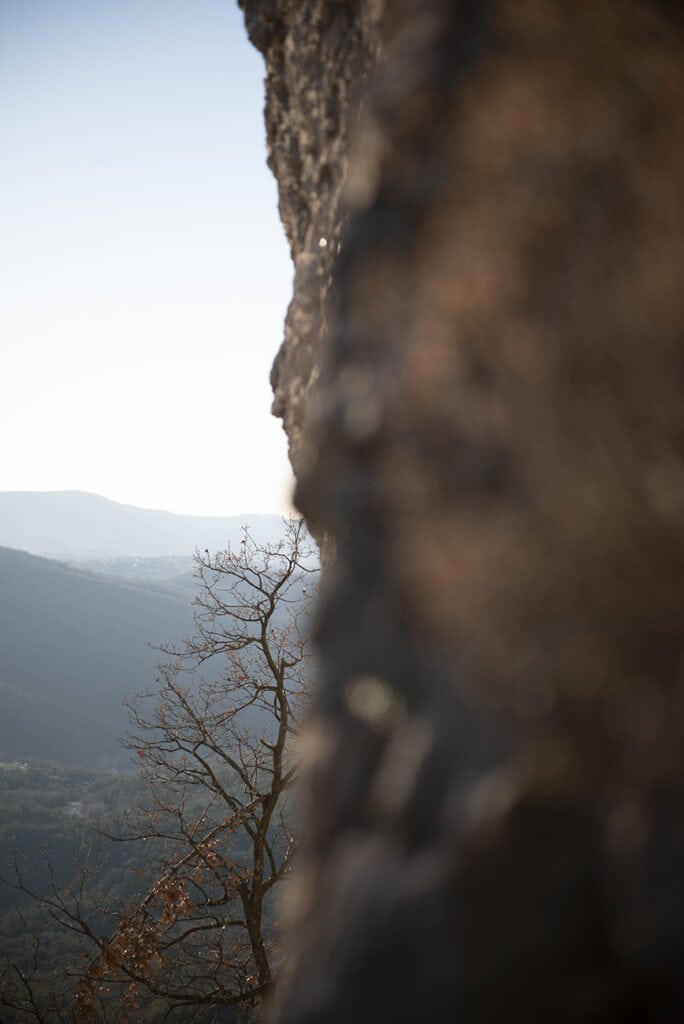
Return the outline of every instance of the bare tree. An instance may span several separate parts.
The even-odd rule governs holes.
[[[268,989],[282,954],[272,908],[274,888],[288,873],[296,847],[290,793],[298,771],[294,742],[313,672],[309,650],[309,593],[318,565],[302,521],[290,519],[279,545],[260,545],[246,528],[238,551],[195,554],[199,585],[195,603],[195,632],[179,646],[164,648],[157,689],[130,700],[132,728],[124,744],[135,753],[146,788],[145,806],[129,813],[107,837],[118,842],[147,843],[155,849],[155,878],[149,889],[123,908],[116,900],[86,902],[83,885],[67,891],[53,884],[50,896],[34,895],[60,923],[87,938],[91,954],[79,973],[72,1000],[75,1022],[101,1019],[116,1004],[115,1014],[143,1020],[147,1008],[256,1006]],[[29,892],[25,878],[19,874],[17,884]]]

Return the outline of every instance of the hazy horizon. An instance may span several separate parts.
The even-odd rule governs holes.
[[[60,491],[25,491],[0,491],[0,546],[44,557],[72,561],[140,557],[191,556],[196,549],[218,551],[242,543],[244,526],[262,543],[278,543],[284,534],[283,518],[276,513],[251,512],[246,509],[227,516],[199,516],[117,502],[95,493],[74,490]]]
[[[235,512],[219,513],[189,513],[154,505],[141,505],[134,502],[126,501],[98,492],[90,491],[83,488],[56,488],[0,488],[0,496],[5,494],[28,495],[45,495],[72,494],[104,499],[105,501],[144,511],[161,512],[184,517],[207,518],[234,518],[243,515],[285,517],[292,514],[298,515],[294,509],[287,509],[282,512],[278,511],[263,511],[246,507],[242,508]]]
[[[198,515],[288,512],[292,478],[281,424],[270,416],[269,370],[281,340],[293,269],[277,211],[276,185],[266,165],[261,56],[249,45],[240,11],[232,0],[102,0],[0,0],[0,169],[4,184],[0,200],[0,330],[4,339],[0,380],[0,428],[7,439],[0,490],[83,490],[134,506]]]

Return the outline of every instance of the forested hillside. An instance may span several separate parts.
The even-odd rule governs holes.
[[[193,575],[165,582],[164,567],[178,568],[173,559],[162,560],[152,582],[119,580],[0,547],[0,646],[5,683],[0,690],[0,948],[0,1019],[8,1024],[108,1021],[143,1020],[231,1022],[262,999],[283,956],[275,907],[276,886],[288,877],[298,838],[291,793],[298,771],[295,737],[308,702],[314,664],[309,650],[311,596],[318,577],[318,559],[302,521],[283,523],[283,541],[263,548],[246,532],[236,549],[196,555]],[[148,637],[164,646],[166,653],[145,644]],[[186,589],[195,582],[194,605]],[[125,749],[116,742],[128,730]]]
[[[42,757],[77,765],[104,768],[129,764],[129,757],[117,744],[129,721],[122,697],[153,686],[159,654],[151,645],[172,642],[181,638],[191,628],[192,614],[189,594],[110,579],[12,549],[0,548],[0,751],[15,758]]]

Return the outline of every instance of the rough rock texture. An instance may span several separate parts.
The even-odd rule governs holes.
[[[372,1022],[675,1022],[683,1019],[684,881],[684,195],[684,46],[678,5],[634,0],[579,4],[565,0],[387,0],[386,4],[243,0],[250,35],[266,56],[268,141],[298,275],[284,343],[275,368],[276,407],[290,434],[300,507],[319,536],[331,535],[337,556],[327,572],[319,617],[322,682],[309,738],[310,837],[298,881],[292,959],[273,1013],[281,1024]],[[355,117],[359,82],[364,114]]]
[[[333,261],[339,250],[344,218],[339,202],[347,161],[349,130],[357,115],[358,99],[377,51],[376,6],[359,0],[336,2],[322,0],[294,3],[289,0],[240,0],[250,40],[264,55],[267,75],[265,115],[269,154],[269,164],[279,183],[280,211],[295,269],[293,296],[285,324],[285,338],[271,375],[274,394],[273,414],[283,418],[295,473],[303,472],[311,451],[304,425],[308,417],[312,389],[319,377]]]

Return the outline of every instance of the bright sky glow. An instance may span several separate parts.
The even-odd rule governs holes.
[[[86,489],[131,504],[186,513],[223,515],[289,509],[291,480],[281,424],[270,416],[269,369],[278,346],[291,285],[291,265],[277,211],[275,182],[267,168],[263,119],[263,61],[248,42],[236,0],[0,0],[0,429],[2,440],[0,490]]]

